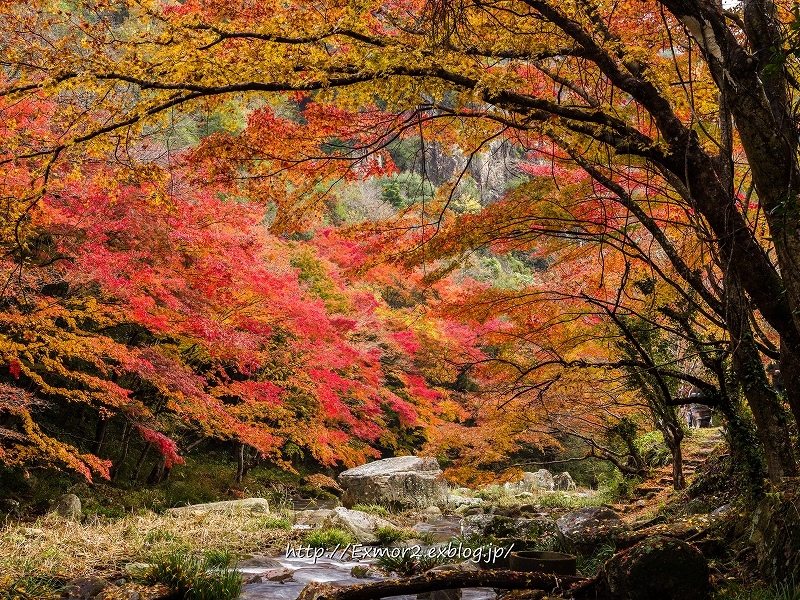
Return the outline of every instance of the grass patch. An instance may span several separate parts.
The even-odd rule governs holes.
[[[603,564],[615,554],[616,548],[614,544],[605,544],[600,546],[589,556],[579,555],[576,556],[576,567],[579,574],[587,577],[591,577],[595,575]]]
[[[436,543],[436,533],[431,531],[424,532],[413,532],[409,537],[414,538],[422,542],[423,545],[432,545]]]
[[[410,537],[409,533],[400,529],[390,526],[376,527],[375,535],[380,543],[384,545],[388,545],[396,541],[401,541]]]
[[[281,528],[269,528],[269,517],[244,511],[240,513],[172,514],[158,515],[152,513],[129,515],[121,519],[100,521],[94,524],[83,524],[62,519],[54,515],[47,515],[32,523],[6,523],[0,526],[0,590],[9,589],[10,584],[34,578],[24,585],[52,582],[64,582],[88,575],[120,572],[130,562],[147,562],[155,551],[185,550],[200,555],[209,549],[228,551],[236,555],[263,552],[268,548],[282,548],[290,541],[296,541],[299,535]]]
[[[576,509],[591,506],[598,506],[607,502],[606,496],[602,493],[584,497],[580,497],[573,494],[557,491],[551,493],[539,495],[535,500],[535,503],[543,507],[550,508]]]
[[[226,550],[207,551],[202,557],[183,550],[174,550],[152,556],[149,561],[151,565],[145,576],[145,582],[152,585],[159,583],[166,585],[174,596],[187,600],[233,600],[239,596],[242,585],[241,575],[235,568],[229,568],[235,557]]]
[[[267,516],[253,523],[263,529],[277,529],[289,531],[292,529],[292,524],[289,518],[278,516]]]
[[[29,599],[46,600],[55,600],[61,598],[67,582],[63,579],[46,576],[34,576],[33,575],[20,577],[15,579],[0,576],[0,600],[25,600]]]
[[[446,557],[428,556],[423,552],[423,556],[417,557],[408,549],[403,549],[397,548],[398,552],[394,555],[388,554],[380,556],[375,562],[376,566],[387,572],[394,572],[402,576],[408,576],[422,573],[441,564],[445,564],[453,560]],[[409,550],[404,552],[401,550]]]
[[[715,600],[800,600],[800,587],[793,583],[786,583],[769,587],[762,584],[745,587],[738,584],[734,584],[718,592],[714,596]]]
[[[303,543],[314,548],[330,548],[338,545],[343,547],[356,541],[354,537],[350,532],[337,528],[326,528],[309,532],[304,538]]]
[[[389,511],[384,507],[380,505],[374,504],[355,504],[352,508],[352,510],[356,510],[368,513],[374,515],[384,517],[389,516]]]
[[[672,454],[664,441],[663,434],[657,430],[653,430],[639,435],[634,440],[634,444],[648,467],[653,468],[663,467],[672,463]]]

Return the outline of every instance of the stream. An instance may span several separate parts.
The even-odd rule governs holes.
[[[278,572],[278,566],[294,571],[292,577],[281,582],[265,580],[255,583],[247,583],[243,586],[240,600],[295,600],[306,585],[311,582],[336,582],[346,586],[378,580],[383,578],[360,579],[351,576],[352,567],[369,565],[374,561],[370,559],[354,560],[339,560],[326,557],[317,559],[307,558],[286,557],[285,554],[272,559],[265,557],[243,561],[238,567],[246,581],[250,578],[270,572],[268,576]],[[453,516],[440,516],[415,524],[414,531],[432,534],[437,542],[446,541],[461,533],[461,517]],[[462,600],[494,600],[497,596],[491,589],[470,589],[462,591]],[[296,506],[301,510],[316,509],[326,507],[297,501]],[[416,600],[416,595],[386,597],[392,600]]]
[[[350,575],[352,568],[358,565],[367,565],[370,561],[340,561],[321,558],[314,564],[314,559],[276,557],[276,561],[285,568],[294,570],[293,577],[283,582],[264,581],[260,583],[244,584],[240,600],[295,600],[308,582],[337,582],[347,586],[379,579],[357,579]],[[482,589],[470,589],[462,591],[462,600],[494,600],[497,596],[492,590]],[[245,565],[238,568],[246,577],[262,574],[271,569],[264,566],[249,566]],[[389,596],[386,600],[416,600],[416,595]]]

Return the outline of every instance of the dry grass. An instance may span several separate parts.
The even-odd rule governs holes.
[[[284,546],[295,534],[284,529],[275,528],[276,515],[258,514],[247,512],[238,512],[172,515],[151,513],[117,519],[104,519],[95,524],[83,524],[66,520],[51,514],[32,523],[18,524],[7,524],[0,529],[0,592],[9,583],[24,577],[49,577],[61,580],[68,580],[91,574],[113,574],[122,571],[125,565],[132,562],[147,562],[149,556],[162,549],[179,547],[198,552],[214,548],[241,554],[260,552]]]

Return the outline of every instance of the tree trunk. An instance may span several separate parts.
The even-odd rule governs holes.
[[[750,423],[742,418],[742,414],[738,403],[734,404],[729,397],[726,395],[720,398],[717,406],[725,421],[725,427],[731,451],[731,458],[735,467],[743,473],[750,489],[756,496],[760,496],[763,491],[764,467],[758,448],[760,444]]]
[[[147,479],[147,485],[154,485],[159,483],[163,481],[166,465],[166,458],[164,455],[160,455],[158,459],[155,463]]]
[[[137,482],[139,478],[140,471],[143,464],[148,453],[152,446],[152,443],[148,442],[143,449],[136,465],[135,470],[131,478],[132,482]]]
[[[682,490],[686,488],[686,483],[683,471],[682,447],[683,431],[679,422],[675,421],[675,423],[665,424],[660,427],[665,441],[672,455],[673,462],[672,469],[673,486],[674,490]]]
[[[753,336],[749,321],[746,299],[735,274],[731,272],[725,276],[727,323],[731,338],[731,354],[734,371],[753,415],[759,439],[764,450],[770,481],[777,483],[784,477],[793,477],[799,475],[788,430],[787,416],[775,391],[768,381],[762,360]]]
[[[237,464],[236,483],[241,484],[243,480],[246,470],[245,469],[245,444],[241,443],[237,443],[235,450],[237,460]]]
[[[373,600],[391,596],[418,594],[438,590],[483,587],[489,587],[505,589],[534,589],[549,592],[568,589],[572,586],[584,586],[594,580],[573,576],[559,576],[535,572],[527,573],[499,570],[477,571],[455,571],[431,572],[411,577],[386,580],[344,587],[338,587],[325,583],[313,583],[306,585],[297,600]]]
[[[787,401],[797,424],[800,428],[800,356],[794,352],[782,340],[780,348],[780,368]]]
[[[126,421],[123,426],[122,445],[122,451],[120,457],[111,469],[111,481],[116,481],[127,457],[129,452],[129,445],[131,434],[133,430],[133,426]]]
[[[100,415],[97,422],[94,440],[93,444],[91,448],[91,453],[98,456],[106,437],[110,419]]]

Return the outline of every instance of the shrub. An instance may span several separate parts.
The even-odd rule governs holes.
[[[150,584],[160,583],[166,585],[174,596],[187,600],[233,600],[239,597],[242,585],[241,575],[237,570],[228,567],[233,561],[233,555],[227,551],[208,550],[204,556],[199,557],[184,550],[175,550],[152,556],[150,566],[145,575],[145,581]]]
[[[292,524],[290,520],[285,517],[269,516],[270,517],[265,517],[261,523],[263,529],[278,529],[287,530],[287,531],[292,529]]]
[[[738,584],[734,584],[719,592],[714,596],[719,600],[800,600],[800,586],[797,586],[793,583],[785,583],[771,587],[767,587],[762,584],[758,584],[754,586],[744,587]]]
[[[0,600],[25,600],[35,598],[41,600],[55,600],[61,598],[65,589],[65,582],[56,578],[48,576],[35,576],[31,575],[22,577],[14,580],[5,580],[0,577]]]
[[[334,547],[338,545],[343,547],[356,542],[352,534],[344,530],[336,528],[327,528],[310,532],[304,537],[304,544],[316,548],[327,548]]]
[[[576,555],[576,563],[577,571],[582,575],[586,577],[591,577],[596,575],[601,566],[610,558],[615,554],[617,548],[612,544],[606,544],[599,546],[590,556]]]
[[[657,430],[653,430],[635,437],[634,444],[649,468],[657,468],[665,466],[672,462],[672,455],[663,438],[663,434]]]
[[[422,573],[441,564],[445,564],[452,561],[450,558],[434,556],[428,556],[423,553],[423,556],[415,557],[413,552],[410,551],[406,552],[399,552],[395,555],[385,554],[379,557],[375,562],[376,566],[388,572],[394,572],[402,576],[408,576]]]
[[[381,544],[387,545],[393,542],[410,538],[409,534],[406,532],[391,526],[376,527],[375,534]]]

